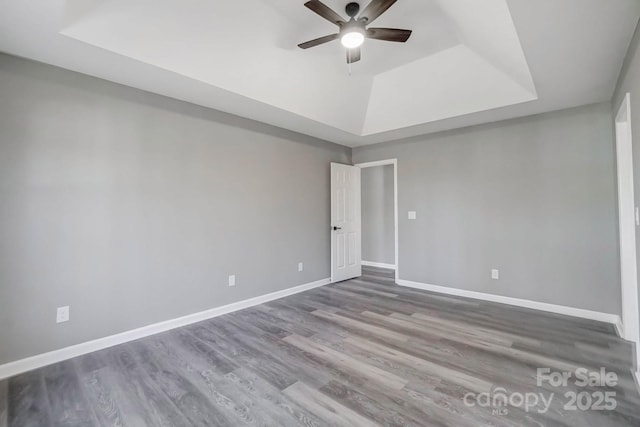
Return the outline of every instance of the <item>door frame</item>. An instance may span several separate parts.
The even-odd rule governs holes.
[[[390,159],[368,162],[353,165],[362,169],[371,167],[393,165],[394,189],[394,244],[395,266],[395,280],[399,280],[399,249],[398,226],[398,173],[397,158]]]
[[[618,201],[621,282],[622,314],[622,337],[636,343],[637,350],[640,350],[639,309],[638,304],[638,280],[636,258],[636,208],[634,199],[631,114],[630,93],[627,93],[623,99],[615,118],[616,158]],[[636,354],[640,367],[640,355],[636,350]]]

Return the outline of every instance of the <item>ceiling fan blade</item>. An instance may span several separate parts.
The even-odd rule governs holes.
[[[406,42],[409,38],[412,33],[411,30],[398,29],[382,28],[370,28],[366,30],[366,35],[368,38],[387,41],[398,42]]]
[[[357,48],[347,49],[346,54],[347,52],[347,63],[350,64],[361,60],[361,51],[360,47]]]
[[[366,19],[368,24],[370,24],[381,15],[394,4],[398,0],[372,0],[366,8],[359,15],[358,19]]]
[[[333,35],[329,35],[315,39],[300,44],[297,46],[303,49],[306,49],[326,43],[334,40],[338,38],[339,34],[331,34]]]
[[[318,0],[311,0],[303,4],[308,8],[313,11],[320,16],[333,23],[339,26],[343,25],[345,22],[343,18],[330,8]]]

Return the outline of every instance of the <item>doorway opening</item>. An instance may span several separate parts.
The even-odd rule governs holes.
[[[356,164],[361,170],[361,231],[362,238],[361,247],[362,265],[394,270],[394,278],[398,280],[398,206],[397,183],[397,158],[372,162]]]
[[[636,259],[636,248],[635,229],[639,221],[637,209],[634,200],[632,145],[632,140],[630,106],[630,94],[626,93],[615,120],[619,216],[620,251],[622,298],[622,337],[636,343],[636,355],[639,359],[638,366],[640,366],[640,352],[638,348],[640,344],[640,335],[638,289],[638,283]]]

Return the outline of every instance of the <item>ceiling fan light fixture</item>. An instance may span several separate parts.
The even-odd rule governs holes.
[[[360,5],[356,2],[351,2],[346,5],[345,10],[350,19],[346,20],[320,0],[309,0],[303,5],[315,13],[338,27],[339,32],[298,44],[298,48],[305,49],[311,48],[340,38],[341,43],[347,50],[347,63],[350,64],[361,60],[361,47],[366,38],[385,41],[405,43],[411,35],[411,30],[391,28],[366,28],[371,24],[381,15],[387,11],[398,0],[371,0],[367,7],[360,14]]]
[[[350,49],[360,47],[363,43],[365,38],[364,33],[361,29],[354,29],[344,33],[341,37],[341,42],[344,47]]]

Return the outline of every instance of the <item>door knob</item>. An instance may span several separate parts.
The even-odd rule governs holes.
[[[333,226],[332,228],[334,231],[343,229],[340,227]]]

